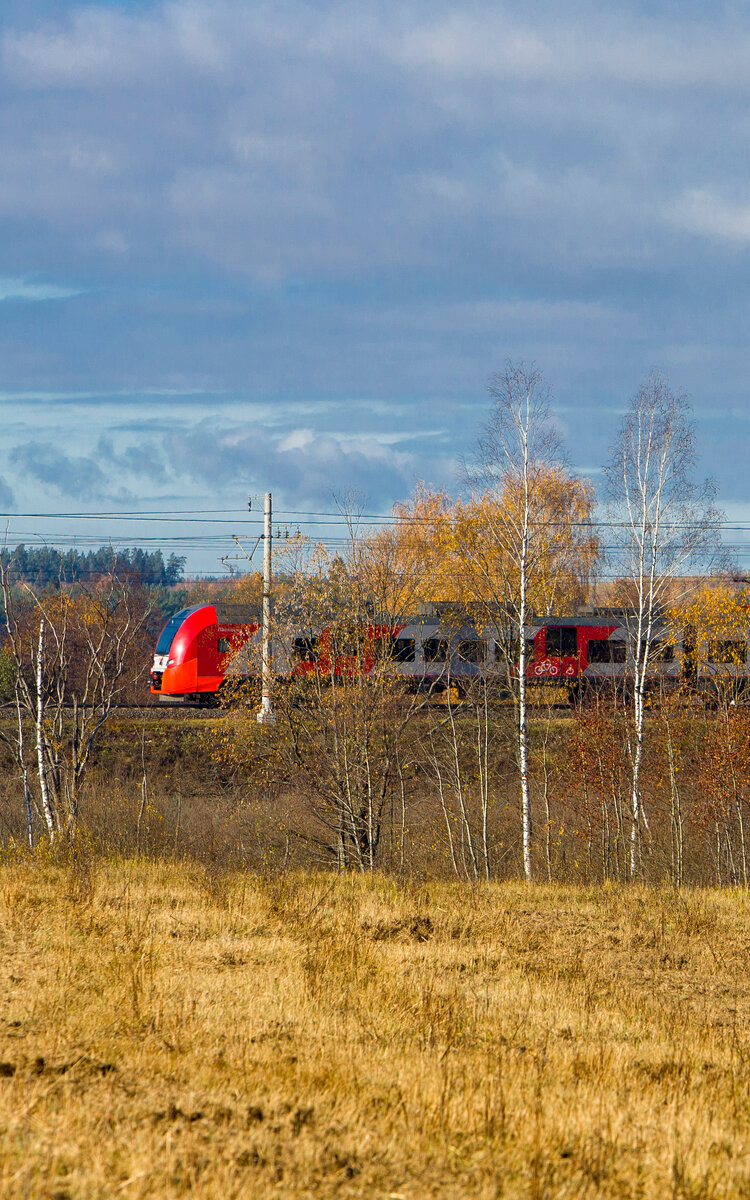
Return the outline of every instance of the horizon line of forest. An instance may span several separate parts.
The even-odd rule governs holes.
[[[26,583],[39,588],[57,588],[66,584],[91,582],[110,574],[145,587],[172,587],[184,582],[187,556],[171,553],[165,558],[161,549],[151,551],[138,547],[115,549],[111,544],[87,551],[72,548],[65,551],[46,545],[28,547],[23,541],[12,548],[7,546],[0,550],[0,562],[6,570],[11,583]]]

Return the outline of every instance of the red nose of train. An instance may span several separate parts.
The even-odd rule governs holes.
[[[224,681],[228,660],[252,635],[258,628],[257,624],[237,625],[219,625],[214,605],[199,605],[179,611],[164,626],[157,643],[150,678],[150,691],[162,698],[207,698],[218,691]]]

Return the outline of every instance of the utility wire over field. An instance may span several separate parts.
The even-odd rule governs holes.
[[[188,570],[192,576],[212,576],[220,573],[220,559],[235,551],[233,534],[244,531],[251,538],[262,532],[262,517],[248,517],[246,509],[228,510],[178,510],[166,509],[158,511],[85,513],[81,512],[16,513],[0,514],[6,525],[5,540],[8,547],[20,543],[64,549],[100,548],[103,543],[117,549],[152,547],[202,559],[209,555],[216,566]],[[349,541],[346,523],[339,513],[329,510],[311,511],[279,508],[276,513],[278,520],[300,531],[308,541],[334,549],[347,546]],[[746,571],[750,557],[750,536],[750,524],[722,519],[716,522],[724,547]],[[397,515],[365,513],[357,515],[357,527],[363,533],[396,526],[430,527],[433,518],[406,512]],[[622,543],[617,536],[626,526],[626,522],[612,520],[595,513],[579,527],[594,525],[599,535],[601,551],[611,556]],[[577,522],[547,519],[530,522],[530,528],[551,531],[576,528]],[[604,565],[598,572],[599,580],[612,580],[620,577],[615,568]],[[112,533],[112,526],[120,522],[130,525],[133,531]],[[59,528],[62,521],[76,522],[76,530]],[[191,532],[177,532],[183,525],[191,525]],[[663,528],[678,529],[679,525],[668,523]],[[13,524],[24,521],[23,529]],[[90,530],[80,527],[90,523]]]

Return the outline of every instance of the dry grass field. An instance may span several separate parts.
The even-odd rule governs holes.
[[[21,860],[0,866],[2,994],[0,1004],[0,1196],[69,1200],[97,1197],[380,1197],[391,1200],[431,1197],[750,1197],[750,898],[746,894],[521,886],[399,885],[385,878],[209,876],[196,868],[130,862],[59,864]]]

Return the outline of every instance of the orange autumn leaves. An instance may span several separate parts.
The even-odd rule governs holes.
[[[394,525],[372,537],[367,558],[373,567],[388,561],[391,592],[390,603],[393,611],[408,609],[418,603],[443,601],[463,605],[514,605],[520,583],[520,548],[523,535],[524,494],[521,480],[509,476],[496,493],[453,502],[446,494],[420,486],[412,501],[394,506]],[[570,611],[586,598],[600,555],[600,544],[592,523],[594,492],[588,481],[550,467],[536,476],[529,502],[527,577],[529,605],[538,613]]]

